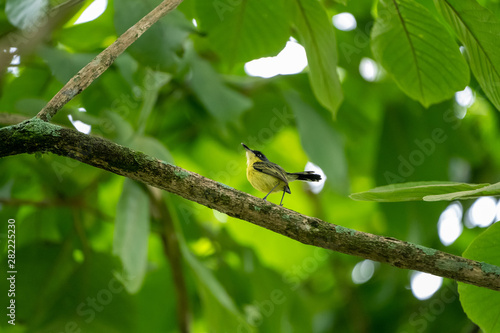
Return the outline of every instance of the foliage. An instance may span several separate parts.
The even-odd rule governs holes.
[[[185,0],[178,9],[163,18],[122,54],[100,78],[57,113],[52,122],[73,128],[68,116],[92,126],[90,135],[98,135],[261,197],[245,180],[245,159],[241,141],[291,171],[302,171],[308,160],[320,166],[328,178],[322,191],[314,195],[306,184],[293,183],[284,203],[287,208],[350,228],[383,235],[450,252],[482,260],[498,265],[497,224],[482,234],[483,228],[469,228],[448,248],[439,241],[436,224],[447,203],[438,200],[468,199],[498,193],[500,158],[498,61],[499,5],[494,1],[452,0],[341,1]],[[179,331],[179,271],[184,273],[192,332],[470,332],[474,327],[463,311],[487,333],[500,331],[491,324],[497,313],[474,311],[476,287],[460,286],[460,303],[455,282],[446,280],[432,298],[420,302],[409,291],[409,272],[377,264],[372,279],[356,285],[350,277],[360,259],[316,249],[163,192],[159,204],[147,187],[67,158],[45,155],[9,157],[0,162],[0,209],[3,220],[16,220],[16,327],[0,321],[4,332],[174,332]],[[72,2],[74,7],[45,39],[35,34],[46,21],[36,19],[65,4],[60,1],[3,0],[0,27],[3,49],[0,65],[5,67],[19,52],[20,64],[2,74],[0,111],[32,118],[75,73],[160,1],[109,1],[105,12],[93,21],[74,25],[75,20],[92,1]],[[278,54],[291,36],[305,47],[309,65],[302,73],[267,78],[249,77],[244,70],[245,61]],[[330,17],[348,11],[357,19],[357,27],[350,31],[334,30]],[[373,57],[383,68],[373,80],[364,80],[359,63]],[[474,104],[461,107],[452,97],[468,84],[475,96]],[[359,192],[385,185],[362,194],[380,203],[353,201],[346,194]],[[1,268],[5,271],[8,250],[3,238]],[[168,253],[177,239],[179,264]],[[8,287],[6,279],[0,279],[3,305]],[[464,200],[462,204],[466,211],[474,201]],[[271,195],[269,199],[277,203],[281,195]],[[492,301],[489,308],[498,310],[498,303]]]
[[[351,194],[350,197],[356,200],[362,200],[384,202],[415,201],[416,200],[433,201],[446,200],[469,199],[490,195],[498,195],[497,184],[492,185],[486,184],[473,184],[449,182],[444,182],[433,181],[429,182],[415,182],[394,184],[378,187],[365,192]]]
[[[483,288],[475,288],[471,286],[459,283],[460,298],[465,311],[470,318],[474,321],[486,332],[498,332],[500,324],[498,320],[498,304],[500,304],[500,297],[499,293],[492,292]],[[498,248],[498,240],[500,229],[500,224],[495,224],[474,240],[466,250],[463,255],[468,258],[482,261],[496,265],[500,265],[500,261],[497,254]],[[485,270],[489,269],[485,263]]]
[[[379,4],[377,19],[371,33],[372,49],[375,56],[394,78],[400,88],[409,96],[419,101],[425,106],[446,100],[453,96],[456,91],[463,89],[469,80],[469,70],[455,42],[452,37],[424,6],[412,0],[395,2],[381,0]]]

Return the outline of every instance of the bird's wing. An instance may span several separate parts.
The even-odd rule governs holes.
[[[272,176],[282,181],[286,184],[288,183],[285,170],[278,165],[274,163],[270,162],[255,162],[252,167],[256,170]]]

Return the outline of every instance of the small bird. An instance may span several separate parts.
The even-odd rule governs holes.
[[[295,180],[310,181],[316,182],[321,180],[321,176],[313,171],[309,171],[293,173],[286,172],[282,167],[277,164],[270,162],[262,152],[251,149],[243,143],[242,144],[246,151],[247,163],[247,178],[248,180],[254,188],[268,194],[263,198],[265,201],[269,194],[274,192],[283,191],[283,195],[281,199],[280,205],[281,207],[285,193],[291,193],[288,183]]]

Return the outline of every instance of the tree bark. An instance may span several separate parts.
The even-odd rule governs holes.
[[[326,222],[316,218],[303,215],[281,206],[276,205],[189,171],[99,137],[95,137],[45,122],[36,117],[18,124],[0,129],[0,142],[4,143],[0,148],[0,157],[26,153],[51,153],[72,158],[82,162],[141,182],[164,190],[219,211],[233,217],[247,221],[303,243],[339,252],[389,264],[399,268],[412,269],[495,290],[500,290],[500,267],[468,259],[433,249],[388,237],[379,236],[347,228]]]

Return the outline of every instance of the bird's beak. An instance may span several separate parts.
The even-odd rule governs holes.
[[[240,144],[248,151],[253,152],[253,150],[251,149],[243,143]]]
[[[241,143],[243,147],[244,147],[246,151],[247,165],[249,164],[251,160],[255,157],[255,152],[243,143]]]

